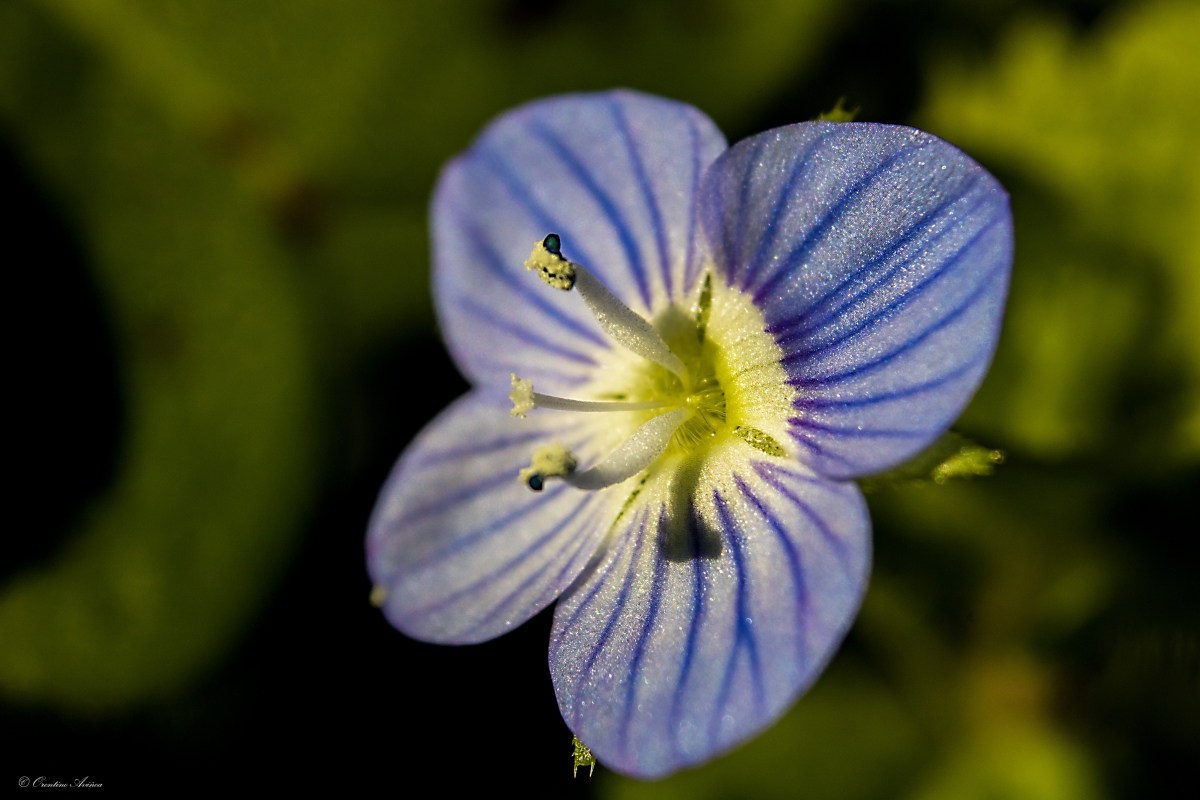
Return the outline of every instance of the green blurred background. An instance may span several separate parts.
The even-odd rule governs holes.
[[[0,782],[41,775],[133,787],[169,779],[191,787],[298,782],[402,791],[422,784],[602,798],[1071,799],[1178,796],[1200,785],[1200,419],[1200,4],[1090,0],[409,0],[3,0],[0,4],[0,175],[10,396],[18,398],[7,444],[5,547],[0,555]],[[843,96],[861,120],[915,124],[958,144],[991,169],[1012,192],[1018,242],[1011,299],[996,365],[956,431],[1007,456],[991,476],[932,481],[929,459],[866,486],[876,527],[876,564],[865,606],[845,645],[813,690],[774,728],[728,757],[656,784],[639,784],[599,770],[594,780],[570,779],[570,736],[558,717],[546,667],[547,612],[502,640],[471,648],[431,648],[394,633],[369,606],[360,542],[375,493],[403,444],[465,385],[439,344],[429,299],[425,207],[438,168],[499,111],[541,94],[621,85],[684,99],[710,114],[731,139],[818,115]]]

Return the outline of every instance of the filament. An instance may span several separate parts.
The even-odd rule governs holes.
[[[541,408],[567,411],[590,412],[602,412],[648,410],[666,407],[669,403],[657,401],[631,402],[619,401],[588,401],[563,398],[534,392],[532,396],[534,407]]]
[[[607,335],[632,352],[664,367],[686,382],[687,371],[680,359],[673,353],[650,323],[628,307],[607,289],[604,284],[584,267],[563,257],[560,249],[561,241],[559,235],[551,233],[535,245],[529,259],[524,263],[527,269],[536,270],[547,285],[565,291],[576,288],[588,307]]]
[[[584,267],[576,265],[575,287],[601,326],[610,337],[634,353],[662,366],[686,381],[687,377],[686,369],[681,361],[670,349],[650,324],[643,318],[624,304]]]
[[[660,401],[642,401],[636,402],[614,401],[590,401],[565,398],[534,392],[532,381],[520,378],[512,373],[511,378],[512,390],[508,396],[513,403],[512,416],[523,417],[534,408],[583,412],[606,412],[648,410],[666,407],[673,404]]]
[[[578,489],[597,490],[627,480],[648,467],[665,451],[675,431],[684,421],[690,412],[685,408],[680,408],[649,420],[642,425],[601,463],[583,472],[572,472],[562,477],[567,482]]]

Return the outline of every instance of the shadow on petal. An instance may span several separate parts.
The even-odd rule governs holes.
[[[699,483],[701,460],[696,460],[678,471],[672,483],[667,503],[665,524],[661,525],[657,537],[657,543],[662,557],[671,562],[681,563],[695,559],[715,560],[721,558],[723,551],[723,538],[720,530],[704,520],[697,510],[697,503],[693,502],[695,493]]]

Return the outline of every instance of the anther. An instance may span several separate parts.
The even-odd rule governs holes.
[[[543,281],[553,288],[568,291],[575,286],[577,265],[561,256],[560,239],[557,234],[549,234],[533,248],[529,259],[525,261],[526,270],[537,270]]]
[[[519,479],[528,485],[532,491],[541,491],[544,487],[545,480],[550,477],[559,477],[564,478],[573,473],[576,467],[576,461],[565,447],[558,443],[542,447],[534,451],[530,466],[519,471]]]

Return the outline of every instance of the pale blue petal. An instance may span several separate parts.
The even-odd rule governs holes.
[[[706,534],[720,540],[704,557],[671,558],[660,544],[665,522],[663,507],[649,502],[633,506],[607,548],[557,604],[549,663],[560,707],[567,724],[604,764],[626,774],[652,779],[709,759],[757,734],[784,713],[822,670],[851,624],[864,592],[870,564],[870,520],[858,486],[817,477],[809,472],[756,462],[734,480],[729,494],[714,496],[719,529]]]
[[[559,481],[549,482],[544,491],[535,493],[517,479],[520,468],[528,466],[533,448],[556,441],[578,452],[587,448],[589,414],[536,413],[525,419],[512,418],[503,406],[472,393],[456,402],[429,424],[402,455],[381,493],[368,528],[366,561],[373,583],[387,590],[384,613],[393,625],[413,638],[442,643],[471,643],[490,639],[516,627],[553,601],[584,567],[619,508],[606,492],[580,492]]]
[[[690,106],[629,91],[600,94],[568,95],[533,102],[504,114],[490,124],[468,150],[444,168],[433,198],[434,294],[442,330],[455,360],[473,383],[505,384],[512,371],[533,380],[541,392],[567,391],[592,375],[598,352],[612,346],[577,295],[552,290],[522,266],[535,243],[551,232],[561,234],[563,254],[591,269],[622,301],[646,317],[684,294],[700,269],[695,199],[703,173],[727,145],[712,121]]]
[[[701,217],[717,266],[729,284],[751,294],[784,352],[784,369],[799,393],[791,430],[803,461],[827,476],[842,478],[871,473],[901,462],[926,446],[953,422],[981,381],[997,344],[1012,259],[1012,226],[1007,194],[993,177],[958,149],[931,135],[906,127],[871,124],[805,123],[769,131],[738,143],[721,157],[706,176],[701,192]]]

